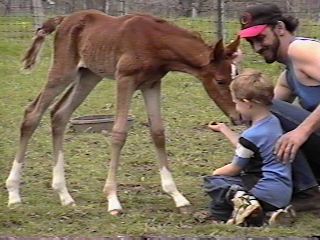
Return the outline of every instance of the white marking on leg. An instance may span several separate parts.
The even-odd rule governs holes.
[[[172,196],[175,202],[176,206],[177,207],[181,207],[190,205],[190,203],[177,189],[173,179],[172,176],[171,172],[165,167],[161,168],[163,169],[160,169],[161,182],[163,190],[171,196]]]
[[[118,195],[113,194],[115,195],[112,195],[108,196],[108,211],[110,212],[115,210],[120,211],[122,210],[122,208],[119,200],[117,196]]]
[[[20,195],[19,191],[21,174],[23,165],[22,163],[18,163],[18,161],[14,160],[9,176],[6,181],[6,186],[8,191],[9,197],[8,202],[8,206],[12,205],[13,204],[20,203],[21,201]]]
[[[110,182],[112,181],[109,178],[110,175],[109,175],[107,180],[106,181],[103,192],[107,195],[108,203],[108,210],[109,212],[117,210],[118,211],[122,211],[122,207],[120,202],[117,196],[116,189],[116,185]]]
[[[74,201],[73,199],[68,192],[66,185],[64,170],[64,159],[63,152],[59,150],[58,159],[53,169],[53,173],[52,188],[59,194],[60,200],[62,205],[74,205]]]

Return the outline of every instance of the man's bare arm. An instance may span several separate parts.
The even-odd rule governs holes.
[[[318,106],[297,128],[285,134],[281,137],[277,143],[275,150],[276,153],[279,158],[286,162],[291,161],[294,159],[298,150],[305,142],[310,136],[314,132],[320,129],[320,106]],[[320,85],[320,43],[309,41],[306,45],[305,41],[295,41],[290,45],[288,53],[292,60],[296,71],[308,77],[313,85]]]
[[[292,103],[295,98],[295,96],[292,91],[289,87],[286,78],[286,70],[280,74],[280,75],[275,86],[274,93],[274,98],[278,100],[286,101],[287,102]]]

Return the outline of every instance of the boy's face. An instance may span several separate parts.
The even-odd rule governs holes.
[[[242,100],[237,99],[233,93],[232,94],[232,99],[235,104],[236,111],[241,114],[242,119],[246,120],[247,121],[251,121],[252,115],[252,104],[250,102],[246,102]]]

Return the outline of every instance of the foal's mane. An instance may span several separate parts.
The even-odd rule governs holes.
[[[160,18],[159,17],[148,14],[137,12],[133,12],[133,13],[126,15],[129,16],[138,16],[145,17],[151,19],[155,22],[169,25],[172,27],[174,27],[179,34],[183,34],[187,37],[193,38],[198,40],[202,42],[205,45],[209,47],[211,47],[211,45],[208,45],[203,39],[198,31],[195,31],[187,29],[180,27],[174,23],[171,22],[171,21]]]

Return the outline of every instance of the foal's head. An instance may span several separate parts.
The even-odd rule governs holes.
[[[218,41],[214,47],[211,47],[210,62],[204,67],[207,74],[204,79],[204,85],[209,95],[216,103],[225,114],[230,118],[233,123],[237,124],[241,123],[241,116],[236,112],[234,104],[232,101],[229,85],[237,73],[237,66],[236,64],[239,58],[239,52],[238,48],[240,43],[240,38],[237,39],[224,48],[222,40]]]

